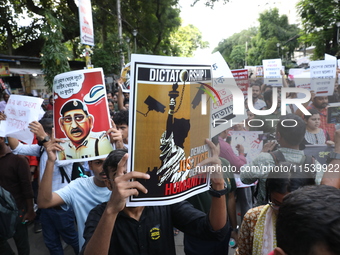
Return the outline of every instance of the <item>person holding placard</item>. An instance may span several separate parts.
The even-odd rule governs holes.
[[[103,166],[105,172],[108,178],[105,181],[107,188],[112,190],[112,194],[108,202],[99,205],[90,212],[85,225],[84,236],[86,241],[80,254],[138,254],[142,253],[147,254],[161,254],[166,255],[175,254],[175,247],[173,233],[173,226],[188,234],[207,240],[223,240],[227,232],[227,216],[225,195],[228,191],[221,173],[215,170],[222,165],[219,156],[219,149],[212,142],[207,140],[207,142],[212,151],[213,156],[201,162],[201,165],[212,164],[212,168],[215,169],[211,177],[211,187],[212,201],[209,214],[208,215],[192,207],[186,200],[172,205],[164,206],[126,207],[126,198],[132,195],[136,195],[140,192],[147,193],[146,189],[141,183],[136,181],[130,182],[131,179],[137,178],[141,180],[150,178],[150,175],[140,172],[134,171],[127,173],[127,157],[126,150],[116,150],[110,153]]]

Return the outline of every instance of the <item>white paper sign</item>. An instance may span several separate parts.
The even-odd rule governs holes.
[[[39,98],[26,96],[16,95],[11,95],[8,101],[4,112],[7,116],[5,121],[1,121],[0,128],[0,136],[6,136],[15,138],[28,144],[32,144],[33,139],[34,135],[28,128],[28,124],[33,121],[37,121],[41,115],[41,106],[43,99]]]
[[[79,7],[78,5],[79,13],[80,32],[80,36],[81,42],[82,44],[94,46],[94,32],[93,27],[92,14],[91,1],[89,0],[79,0]]]
[[[324,57],[326,61],[327,60],[331,60],[335,62],[337,61],[337,58],[336,57],[325,53]]]
[[[295,87],[300,88],[306,89],[310,91],[311,89],[311,83],[310,72],[309,68],[308,70],[302,69],[304,70],[302,73],[294,75],[294,79]],[[304,98],[305,96],[305,94],[303,93],[298,93],[297,96],[299,98]]]
[[[281,59],[268,59],[266,60],[262,60],[263,64],[264,74],[264,83],[268,85],[279,87],[282,87],[282,78],[281,73],[282,67],[282,63]]]
[[[231,142],[230,144],[232,148],[234,153],[239,156],[238,150],[237,152],[236,147],[238,144],[243,145],[244,149],[244,152],[246,156],[247,164],[251,163],[260,153],[263,147],[263,141],[259,139],[259,134],[263,134],[263,131],[230,131],[229,133],[231,137]],[[243,188],[253,186],[257,184],[257,182],[250,184],[245,184],[241,182],[240,175],[234,173],[235,180],[237,188]]]
[[[334,90],[335,81],[336,75],[336,61],[332,60],[322,60],[318,61],[314,61],[310,62],[311,84],[311,89],[314,90],[317,96],[328,96],[333,94]]]
[[[236,151],[236,146],[239,144],[243,146],[247,161],[248,164],[254,160],[260,153],[263,147],[263,141],[259,139],[259,135],[264,133],[262,132],[264,131],[230,131],[229,133],[231,137],[231,141],[230,144],[232,148],[234,153],[237,155],[239,154],[237,150]]]

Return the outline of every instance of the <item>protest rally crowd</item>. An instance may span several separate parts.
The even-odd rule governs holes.
[[[52,255],[64,254],[62,241],[71,246],[75,254],[176,254],[174,237],[180,231],[184,233],[184,252],[188,255],[228,254],[230,245],[236,249],[234,254],[288,254],[292,255],[323,254],[340,254],[340,131],[339,124],[327,122],[327,107],[329,103],[340,102],[337,80],[333,96],[318,96],[311,91],[311,100],[303,105],[312,115],[306,115],[295,105],[288,105],[286,115],[281,114],[281,90],[264,84],[263,79],[251,79],[250,83],[253,106],[258,110],[272,109],[273,95],[277,95],[279,101],[273,114],[264,116],[256,115],[248,109],[248,97],[244,100],[248,119],[241,123],[236,123],[219,134],[217,143],[206,140],[212,155],[201,162],[199,166],[210,165],[214,167],[233,166],[236,171],[228,172],[212,171],[210,190],[193,196],[183,201],[169,205],[126,207],[126,197],[148,192],[142,182],[150,178],[149,174],[137,171],[127,172],[129,133],[129,92],[123,90],[118,81],[115,91],[106,91],[107,102],[111,125],[104,136],[90,137],[92,120],[88,109],[83,102],[75,100],[65,103],[60,111],[60,127],[69,139],[68,143],[54,137],[53,96],[49,97],[49,103],[43,106],[45,111],[44,116],[30,123],[28,127],[35,137],[35,142],[31,145],[22,143],[19,139],[12,137],[0,137],[0,186],[14,197],[19,212],[14,221],[0,222],[0,228],[12,229],[8,236],[0,236],[0,255],[15,254],[8,243],[8,238],[13,238],[19,254],[30,254],[28,224],[34,224],[34,233],[42,232],[46,246]],[[57,161],[57,153],[65,153],[65,158],[71,157],[67,150],[73,146],[80,148],[93,143],[99,151],[103,147],[107,136],[113,149],[106,157],[80,162]],[[230,142],[232,131],[262,131],[263,150],[249,162],[244,147],[240,142],[234,149]],[[326,164],[314,158],[304,153],[305,146],[322,145],[332,148]],[[1,121],[6,121],[5,107],[10,95],[4,94],[0,103]],[[283,87],[295,86],[283,73]],[[263,125],[249,125],[251,119],[263,120]],[[290,171],[269,171],[277,166]],[[296,93],[290,93],[286,98],[296,98]],[[264,119],[276,119],[273,123]]]

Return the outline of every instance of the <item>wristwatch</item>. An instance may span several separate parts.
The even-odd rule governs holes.
[[[213,186],[210,186],[209,193],[211,196],[219,198],[220,197],[227,194],[229,190],[227,185],[225,181],[224,185],[224,189],[220,190],[216,190],[211,187]]]
[[[50,141],[50,137],[48,136],[44,137],[45,138],[41,141],[38,141],[38,145],[42,146],[44,143]]]
[[[330,152],[327,159],[327,163],[329,163],[334,159],[339,159],[340,161],[340,154],[335,152]]]

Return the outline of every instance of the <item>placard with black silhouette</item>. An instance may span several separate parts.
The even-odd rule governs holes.
[[[66,141],[59,144],[65,149],[61,152],[57,153],[58,160],[74,162],[85,161],[101,158],[105,158],[112,150],[112,146],[105,132],[110,128],[110,119],[108,109],[106,92],[102,68],[95,68],[69,72],[57,75],[54,79],[54,113],[55,137]]]
[[[209,148],[205,141],[209,136],[209,115],[202,115],[201,108],[202,92],[199,88],[202,83],[210,84],[211,74],[211,67],[209,63],[203,63],[191,58],[180,58],[140,55],[132,55],[130,85],[130,103],[130,109],[129,132],[129,170],[141,171],[150,174],[151,178],[140,182],[148,189],[148,194],[140,194],[129,198],[126,206],[159,205],[172,204],[183,200],[193,195],[208,189],[209,179],[208,174],[195,172],[196,165],[209,156]],[[205,102],[209,111],[210,104]]]

